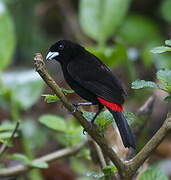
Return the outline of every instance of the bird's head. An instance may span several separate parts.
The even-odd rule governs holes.
[[[76,57],[80,51],[81,50],[84,48],[79,45],[68,40],[59,40],[59,41],[52,45],[50,48],[46,57],[46,60],[54,60],[52,59],[59,61],[61,64],[64,61],[69,61],[73,59],[75,55]]]

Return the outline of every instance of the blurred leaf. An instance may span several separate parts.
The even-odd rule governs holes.
[[[106,65],[112,67],[122,63],[127,59],[127,50],[125,46],[121,44],[118,44],[117,42],[117,44],[112,47],[113,46],[109,47],[106,47],[101,49],[94,47],[87,47],[86,49],[93,54],[103,61]]]
[[[160,40],[162,39],[159,31],[159,28],[155,22],[147,17],[141,15],[135,14],[128,16],[125,21],[121,26],[117,34],[116,38],[117,40],[123,42],[125,45],[125,43],[133,45],[142,44],[147,44],[147,42],[158,41],[162,41]],[[148,37],[148,41],[147,40]]]
[[[156,169],[152,168],[154,169],[150,168],[152,169],[149,169],[145,171],[140,175],[139,180],[169,180],[169,178],[164,174],[160,171]]]
[[[12,91],[12,98],[14,102],[18,105],[19,105],[20,109],[25,110],[26,110],[32,106],[40,97],[41,94],[43,90],[43,82],[38,75],[34,70],[23,70],[25,71],[8,72],[3,74],[2,78],[3,82],[7,87],[9,89]]]
[[[14,28],[11,16],[10,16],[4,3],[2,0],[0,0],[0,34],[0,66],[0,70],[2,70],[8,66],[10,62],[14,51],[15,45],[15,37]]]
[[[9,139],[11,137],[12,133],[13,132],[3,132],[1,133],[0,134],[0,139]],[[17,133],[15,133],[14,137],[17,137]]]
[[[112,165],[109,165],[104,168],[103,169],[103,170],[105,177],[109,177],[108,178],[112,177],[112,176],[117,170],[116,166]]]
[[[166,40],[165,43],[167,46],[171,46],[171,40]]]
[[[163,83],[164,84],[168,86],[171,86],[171,70],[159,70],[157,73],[157,79]]]
[[[48,168],[48,164],[46,162],[40,161],[34,161],[32,162],[31,163],[32,168],[33,167],[40,168]]]
[[[24,164],[34,167],[39,168],[48,168],[48,164],[46,162],[38,161],[33,161],[26,156],[26,155],[18,153],[14,153],[16,154],[8,155],[5,157],[18,160]]]
[[[166,68],[170,69],[171,67],[171,59],[170,61],[171,57],[171,53],[162,53],[160,54],[152,54],[153,56],[153,61],[157,69],[162,69]]]
[[[33,151],[41,147],[48,141],[48,137],[46,129],[41,129],[43,128],[39,126],[41,125],[36,122],[36,121],[28,119],[24,119],[23,123],[22,121],[21,127],[22,135],[25,140],[26,141],[30,142],[28,143],[29,149],[33,150]]]
[[[66,122],[67,130],[66,129],[65,133],[58,133],[57,132],[56,137],[58,141],[59,142],[63,145],[66,146],[70,146],[78,144],[84,141],[86,137],[85,136],[83,133],[83,129],[82,127],[77,125],[70,119],[70,120]]]
[[[14,153],[16,154],[7,155],[8,158],[19,160],[21,162],[28,165],[32,162],[31,161],[28,157],[23,154],[18,153]]]
[[[67,127],[65,120],[61,117],[49,114],[45,114],[47,115],[43,115],[40,117],[39,118],[40,123],[41,123],[48,127],[48,128],[52,128],[51,129],[64,132],[67,131],[68,128]]]
[[[123,18],[125,15],[129,6],[129,0],[108,0],[104,1],[98,0],[80,0],[79,11],[79,17],[81,26],[86,34],[93,39],[99,42],[104,42],[113,34],[116,29],[122,22]]]
[[[134,124],[134,122],[135,122],[137,118],[135,114],[131,112],[125,112],[124,115],[125,117],[128,121],[129,125]]]
[[[161,53],[171,51],[171,48],[166,46],[158,46],[160,47],[156,47],[151,50],[152,53]]]
[[[171,101],[171,96],[168,96],[164,98],[164,101],[169,102]]]
[[[9,123],[4,123],[0,125],[0,131],[9,131],[14,129],[15,128],[15,124]]]
[[[46,98],[44,98],[44,99],[46,103],[50,103],[59,101],[59,99],[56,95],[46,94],[41,95]]]
[[[88,171],[88,167],[86,163],[82,163],[84,162],[82,161],[78,158],[72,157],[70,157],[70,165],[74,171],[75,172],[79,174],[84,174]]]
[[[165,87],[161,85],[156,84],[155,82],[142,80],[137,80],[133,82],[132,83],[132,87],[130,88],[135,89],[150,88],[155,88],[165,90]]]
[[[171,1],[169,0],[164,0],[162,1],[161,2],[160,11],[162,16],[167,22],[171,23],[171,9],[170,11],[171,5]]]

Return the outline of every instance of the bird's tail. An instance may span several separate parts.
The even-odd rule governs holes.
[[[129,148],[131,147],[135,149],[135,140],[130,128],[127,121],[122,112],[119,112],[113,111],[109,109],[109,110],[112,114],[114,118],[120,133],[124,146]]]

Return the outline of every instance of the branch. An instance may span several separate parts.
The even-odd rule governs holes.
[[[49,163],[58,159],[64,158],[65,157],[70,156],[80,151],[80,150],[85,144],[86,143],[81,143],[83,144],[76,145],[72,147],[63,149],[49,154],[41,157],[37,159],[33,160],[33,162],[44,162]],[[17,166],[1,169],[0,170],[0,178],[4,177],[8,177],[17,175],[27,171],[33,168],[33,167],[27,165],[23,165],[24,164],[20,165],[15,165]]]
[[[128,163],[131,170],[132,168],[132,171],[136,171],[144,162],[151,154],[154,151],[164,138],[171,129],[171,116],[168,116],[167,119],[166,119],[161,127],[151,139],[143,148],[134,158],[127,163],[127,165]]]
[[[88,133],[97,143],[101,148],[103,151],[110,159],[115,165],[117,167],[118,171],[122,171],[124,165],[123,163],[111,147],[109,147],[105,138],[97,133],[97,130],[94,125],[92,129],[91,127],[90,129],[91,125],[82,115],[81,112],[77,111],[72,115],[80,122],[80,123]],[[72,112],[74,108],[72,104],[69,103],[65,96],[61,91],[59,87],[53,79],[48,73],[45,67],[45,62],[44,64],[43,58],[41,54],[37,53],[34,58],[36,71],[37,71],[42,78],[51,89],[59,98],[63,103],[63,104],[68,110]]]

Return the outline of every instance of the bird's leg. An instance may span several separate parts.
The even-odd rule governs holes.
[[[104,106],[103,107],[100,103],[99,108],[95,115],[91,121],[90,128],[92,128],[92,126],[96,118],[101,112]],[[84,128],[83,133],[84,135],[86,130]]]
[[[91,102],[76,102],[72,103],[74,107],[73,111],[71,112],[72,114],[76,112],[79,106],[86,106],[93,105],[93,103]]]
[[[101,105],[99,105],[99,108],[95,115],[91,121],[92,125],[93,124],[96,118],[101,112],[103,108],[103,106]]]

